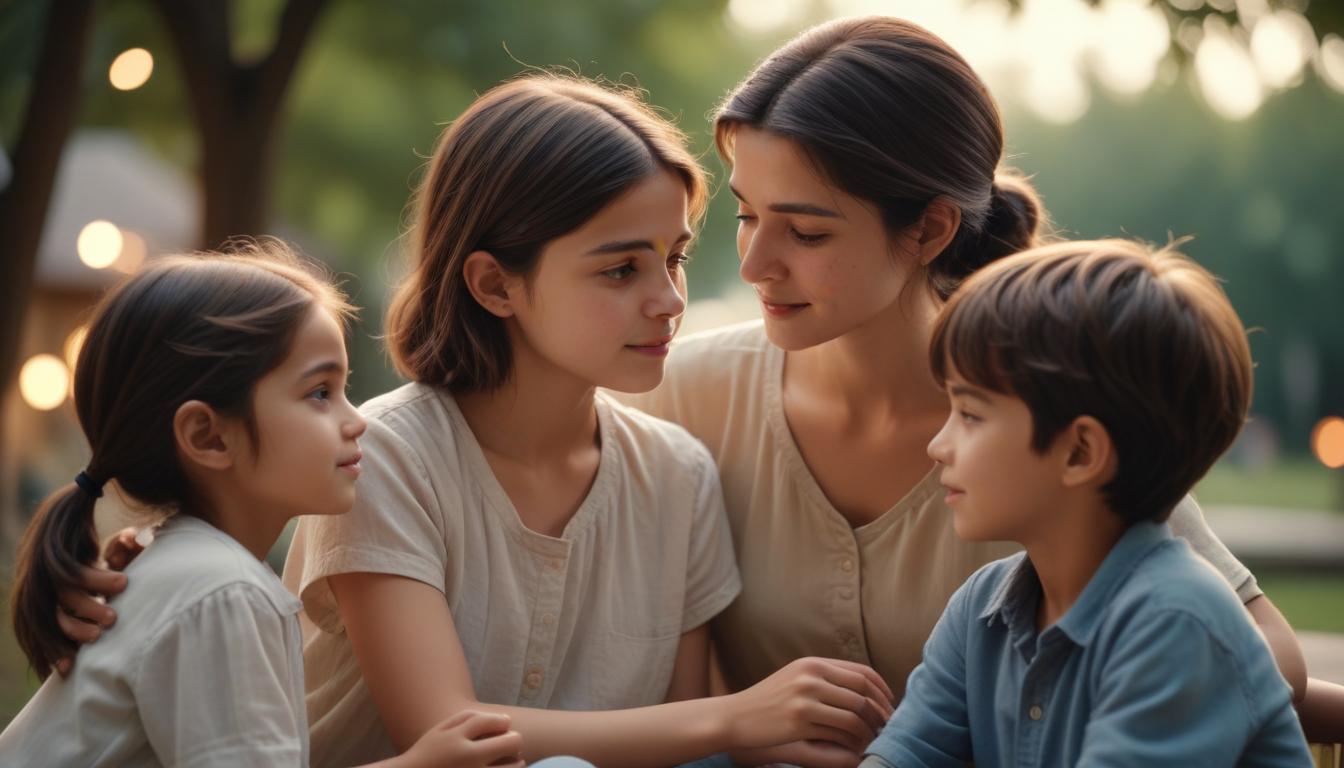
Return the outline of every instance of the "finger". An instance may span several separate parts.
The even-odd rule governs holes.
[[[510,728],[511,720],[509,716],[501,713],[481,712],[473,712],[463,725],[463,734],[470,741],[505,733]]]
[[[828,680],[873,701],[882,701],[889,708],[888,700],[883,691],[874,682],[874,678],[865,674],[860,670],[872,670],[862,665],[855,665],[858,669],[843,666],[836,664],[823,671],[823,677]],[[843,705],[855,711],[860,711],[860,705],[867,707],[863,703],[855,701],[853,707],[847,704]],[[886,716],[878,715],[880,723],[884,723],[889,716],[889,711]],[[881,713],[880,707],[877,712]],[[875,678],[880,681],[880,677]]]
[[[77,619],[97,624],[103,627],[109,626],[115,621],[116,615],[114,611],[88,593],[74,589],[68,589],[58,592],[58,603],[62,612]]]
[[[504,733],[479,739],[472,742],[472,750],[482,764],[489,764],[499,760],[514,759],[519,759],[522,743],[521,735],[514,731],[505,731]]]
[[[524,768],[525,762],[521,758],[513,759],[506,758],[501,760],[489,763],[490,768]]]
[[[104,553],[104,557],[109,569],[116,571],[122,571],[143,549],[136,539],[137,531],[133,528],[125,528],[113,536],[107,543]]]
[[[78,580],[75,586],[87,592],[105,595],[112,595],[120,593],[125,589],[127,580],[125,575],[107,569],[84,566],[80,566]]]
[[[95,624],[72,617],[59,609],[56,610],[58,624],[63,634],[74,642],[82,645],[96,641],[101,636],[101,629]]]
[[[838,659],[831,659],[833,663],[840,667],[863,675],[875,686],[881,691],[885,699],[893,705],[897,702],[897,698],[882,676],[870,667],[860,663]]]
[[[450,730],[459,726],[466,722],[471,716],[481,714],[477,710],[463,709],[456,712],[438,723],[434,728],[438,730]]]
[[[850,710],[819,703],[812,708],[811,722],[838,730],[848,734],[852,737],[852,741],[844,742],[846,746],[853,748],[861,748],[871,742],[877,733],[859,715]]]
[[[830,741],[807,741],[799,744],[796,759],[809,768],[855,768],[862,762],[863,756],[862,752],[851,750]]]
[[[823,691],[816,699],[822,703],[853,713],[863,720],[867,727],[873,731],[874,735],[882,729],[885,724],[886,720],[881,711],[869,698],[839,686],[834,686],[828,691]]]

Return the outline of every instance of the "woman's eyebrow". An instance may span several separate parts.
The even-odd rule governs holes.
[[[830,218],[843,218],[840,213],[814,204],[797,202],[787,202],[785,203],[777,203],[769,205],[767,209],[777,213],[806,215]],[[729,183],[729,188],[733,195],[743,202],[747,202],[738,190]]]

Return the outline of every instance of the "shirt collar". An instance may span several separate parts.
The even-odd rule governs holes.
[[[1131,525],[1109,552],[1075,603],[1055,625],[1076,644],[1085,646],[1095,632],[1114,594],[1144,558],[1156,547],[1173,536],[1165,522],[1142,521]],[[1039,578],[1029,558],[1022,554],[1020,559],[999,585],[980,618],[992,622],[996,617],[1016,635],[1029,625],[1034,628],[1035,613],[1041,590]]]

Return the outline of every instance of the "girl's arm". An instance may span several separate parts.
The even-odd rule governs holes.
[[[364,678],[394,745],[404,750],[433,725],[464,708],[506,713],[523,739],[523,757],[529,761],[556,754],[576,755],[602,766],[670,766],[736,748],[774,745],[801,739],[832,740],[860,750],[881,728],[892,697],[878,675],[862,665],[821,659],[800,659],[749,690],[728,696],[679,701],[651,707],[603,712],[573,712],[482,704],[475,699],[470,672],[443,594],[426,584],[403,577],[356,572],[328,577]],[[673,686],[679,693],[706,684],[689,666],[674,675]],[[678,655],[693,664],[705,652],[684,643]],[[695,630],[688,634],[692,646],[698,642]]]
[[[710,695],[710,665],[711,649],[709,625],[704,624],[683,634],[679,642],[672,678],[665,701],[672,702],[703,698]]]
[[[1245,606],[1264,637],[1278,668],[1292,689],[1292,699],[1295,706],[1299,705],[1306,696],[1308,678],[1305,659],[1298,641],[1290,625],[1266,594],[1250,599]]]

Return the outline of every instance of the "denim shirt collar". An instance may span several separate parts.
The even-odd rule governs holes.
[[[1131,525],[1109,552],[1075,603],[1054,626],[1079,646],[1087,645],[1095,632],[1113,595],[1128,578],[1138,564],[1156,547],[1173,536],[1165,522],[1142,521]],[[1036,611],[1041,593],[1039,578],[1029,558],[1023,553],[1018,562],[999,585],[979,618],[992,623],[997,617],[1017,638],[1019,644],[1035,636]]]

